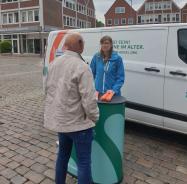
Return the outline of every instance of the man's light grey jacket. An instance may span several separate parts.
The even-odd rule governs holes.
[[[95,126],[95,122],[99,119],[99,110],[97,104],[95,93],[94,83],[91,71],[88,65],[81,59],[80,55],[74,52],[70,51],[65,51],[63,55],[55,59],[55,61],[50,64],[46,84],[46,94],[44,114],[44,126],[47,128],[56,132],[73,132],[87,129]]]

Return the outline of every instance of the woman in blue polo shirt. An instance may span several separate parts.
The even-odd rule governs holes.
[[[113,95],[117,95],[117,96],[121,95],[121,91],[120,90],[124,83],[124,77],[125,79],[124,71],[124,67],[122,57],[115,51],[113,51],[113,43],[112,38],[108,36],[103,36],[100,41],[101,47],[100,52],[96,53],[93,58],[91,62],[91,67],[95,82],[95,86],[96,90],[99,94],[104,94],[106,95],[108,93],[112,94],[111,99]]]

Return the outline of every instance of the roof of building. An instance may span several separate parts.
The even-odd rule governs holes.
[[[123,1],[121,0],[115,0],[108,10],[105,14],[106,15],[112,8],[117,1]],[[124,1],[124,5],[125,4],[131,7],[131,6],[127,0],[122,0]],[[136,10],[132,7],[132,8],[134,11]]]

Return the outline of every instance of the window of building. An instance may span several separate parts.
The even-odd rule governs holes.
[[[145,16],[143,14],[141,17],[141,23],[144,23],[145,21]]]
[[[19,16],[18,12],[15,12],[14,15],[14,21],[15,23],[19,22]]]
[[[126,18],[122,18],[121,20],[121,24],[124,25],[126,24]]]
[[[155,16],[151,15],[149,17],[149,22],[152,23],[154,22],[154,17]]]
[[[162,9],[167,9],[167,2],[163,2],[162,5]]]
[[[14,14],[10,13],[8,15],[8,23],[13,23],[13,15]]]
[[[179,58],[187,64],[187,29],[182,29],[184,30],[179,30],[178,33],[178,52]]]
[[[176,14],[176,22],[179,22],[180,21],[179,14]]]
[[[158,23],[158,15],[155,15],[154,18],[154,22],[157,23]]]
[[[162,21],[162,15],[158,15],[158,23],[161,23]]]
[[[119,25],[119,19],[114,19],[114,25]]]
[[[63,17],[64,23],[64,25],[70,27],[76,27],[76,22],[74,17],[66,16]],[[77,22],[77,24],[78,24],[78,23]]]
[[[27,13],[28,12],[25,11],[21,12],[22,22],[27,22]]]
[[[171,9],[172,3],[171,5],[171,1],[166,2],[166,5],[167,9]]]
[[[172,22],[176,22],[176,15],[174,14],[172,14]]]
[[[7,14],[3,14],[3,24],[7,24]]]
[[[158,10],[159,8],[159,4],[157,3],[155,3],[155,10]]]
[[[112,19],[108,19],[107,21],[107,25],[112,25]]]
[[[149,10],[153,10],[154,8],[153,7],[153,3],[150,3]]]
[[[131,18],[128,18],[128,24],[131,25],[132,25],[134,21],[133,22],[133,18],[129,17]]]
[[[34,10],[34,21],[39,21],[39,10]]]
[[[149,11],[149,3],[145,3],[145,10],[148,11]]]
[[[116,6],[115,11],[116,14],[125,13],[125,7],[117,7]]]
[[[11,2],[9,3],[13,2],[17,2],[19,0],[2,0],[2,3],[4,3]]]
[[[138,22],[140,25],[141,21],[141,16],[138,16]]]
[[[170,22],[170,14],[167,14],[167,22]]]
[[[28,11],[28,20],[29,22],[33,22],[33,11]]]

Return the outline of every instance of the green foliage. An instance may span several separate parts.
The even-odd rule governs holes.
[[[12,45],[10,41],[3,41],[1,42],[0,43],[0,53],[11,53],[12,51]]]
[[[104,23],[98,20],[96,20],[96,27],[104,27]]]

